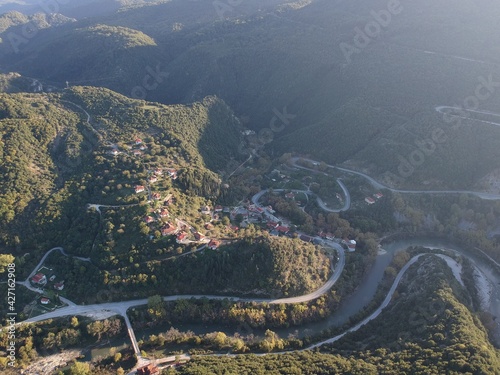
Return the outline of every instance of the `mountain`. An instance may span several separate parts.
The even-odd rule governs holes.
[[[125,6],[140,6],[158,2],[158,0],[102,0],[98,1],[94,0],[74,0],[70,2],[57,1],[49,2],[51,1],[23,0],[18,0],[14,1],[8,0],[4,0],[0,2],[0,14],[12,11],[17,11],[29,15],[42,12],[47,14],[54,13],[61,13],[68,17],[81,18],[91,17],[113,13]]]
[[[487,9],[470,3],[457,4],[448,0],[439,4],[429,1],[396,6],[390,14],[387,2],[339,1],[334,2],[317,0],[302,2],[246,2],[225,7],[218,13],[211,1],[187,2],[176,1],[136,8],[125,8],[117,13],[69,24],[61,28],[42,30],[15,54],[6,52],[0,59],[0,67],[65,86],[65,82],[105,86],[132,97],[151,68],[165,73],[165,79],[153,90],[147,92],[147,99],[171,104],[197,101],[208,95],[220,96],[250,128],[257,131],[272,126],[278,112],[290,116],[274,135],[275,141],[267,146],[268,151],[277,154],[293,151],[309,154],[313,157],[363,170],[393,186],[427,188],[470,188],[480,179],[499,168],[498,126],[476,121],[477,114],[464,121],[460,129],[451,126],[448,118],[435,109],[440,106],[459,106],[472,105],[486,111],[497,112],[500,104],[496,94],[500,56],[495,30],[500,8],[494,4]],[[434,131],[446,133],[445,141],[428,143]],[[136,38],[155,41],[126,49],[127,44]],[[482,91],[481,100],[475,99],[475,90],[483,82],[490,82]],[[373,27],[372,37],[367,36],[366,27]],[[88,46],[96,44],[95,52]]]
[[[3,33],[7,31],[20,32],[25,36],[34,30],[30,28],[42,29],[59,26],[68,22],[74,22],[76,20],[57,13],[53,13],[49,14],[45,13],[38,13],[28,16],[19,12],[13,11],[5,13],[0,16],[0,33]],[[30,29],[14,28],[17,26],[24,26],[29,24]]]

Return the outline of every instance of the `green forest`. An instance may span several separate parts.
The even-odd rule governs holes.
[[[359,330],[346,336],[334,344],[319,351],[299,352],[276,356],[241,356],[234,358],[197,357],[184,366],[176,370],[171,370],[166,374],[212,374],[227,373],[250,374],[329,374],[333,373],[366,374],[452,374],[469,373],[496,374],[500,365],[499,352],[489,343],[486,332],[477,315],[470,310],[466,296],[449,269],[443,262],[433,257],[429,257],[422,260],[410,269],[391,304],[381,316]]]

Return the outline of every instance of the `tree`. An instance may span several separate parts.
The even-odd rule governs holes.
[[[7,269],[7,266],[12,263],[14,262],[15,258],[13,255],[9,254],[0,254],[0,273],[4,273]]]
[[[159,295],[153,295],[148,298],[148,309],[155,309],[153,310],[159,309],[163,307],[163,300],[161,296]]]
[[[79,362],[75,362],[70,368],[68,374],[71,375],[89,375],[90,373],[90,365],[87,363]]]

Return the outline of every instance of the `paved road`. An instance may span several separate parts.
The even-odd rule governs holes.
[[[328,207],[321,199],[322,198],[317,197],[317,201],[320,207],[324,210],[329,212],[338,213],[344,211],[350,210],[351,200],[350,193],[340,178],[336,179],[337,182],[344,192],[345,200],[344,206],[340,209],[332,209]],[[310,171],[316,173],[322,173],[326,174],[328,173],[321,172],[314,169],[308,168],[297,164],[297,160],[300,158],[295,157],[291,159],[294,167]],[[309,160],[308,158],[303,160]],[[314,163],[315,161],[310,160]]]
[[[443,259],[455,263],[455,259],[442,254],[435,254],[432,253],[428,254],[420,254],[410,259],[400,271],[396,277],[389,291],[381,305],[369,316],[359,323],[353,327],[342,333],[334,337],[317,343],[310,346],[305,349],[310,350],[319,347],[323,345],[332,343],[340,339],[347,334],[356,331],[360,328],[376,318],[380,315],[384,308],[388,306],[402,278],[408,269],[423,256],[430,255],[436,256]],[[457,278],[457,279],[461,284],[462,280]]]
[[[92,204],[91,203],[87,204],[87,206],[88,209],[94,208],[100,215],[101,213],[100,207],[101,208],[112,208],[116,209],[120,208],[137,206],[139,205],[138,203],[134,204],[120,205],[110,205],[96,204]]]
[[[333,209],[329,208],[323,200],[315,194],[310,191],[306,190],[290,189],[272,189],[273,193],[274,192],[280,192],[289,191],[297,193],[303,193],[307,195],[305,196],[312,195],[316,195],[316,199],[319,206],[324,210],[330,212],[338,213],[342,211],[347,211],[350,207],[350,195],[347,189],[340,179],[337,181],[344,191],[346,198],[343,208],[337,209]],[[271,189],[267,189],[258,193],[252,198],[252,202],[257,205],[262,195],[270,191]]]
[[[338,340],[347,334],[356,331],[360,328],[365,325],[372,320],[379,316],[383,309],[388,306],[402,278],[407,270],[421,257],[428,254],[419,254],[411,259],[400,271],[397,276],[386,297],[382,303],[372,314],[356,325],[343,333],[336,336],[332,338],[319,342],[310,346],[306,348],[310,350],[323,345],[332,343]]]
[[[232,301],[251,302],[265,302],[271,304],[287,304],[311,301],[326,293],[335,283],[341,275],[345,262],[345,257],[342,248],[337,243],[332,243],[339,251],[339,261],[335,270],[330,278],[322,287],[315,291],[306,295],[294,297],[278,299],[268,299],[244,298],[229,296],[205,295],[181,295],[167,296],[163,297],[163,301],[175,301],[185,299],[204,299],[221,300],[228,299]],[[147,305],[148,299],[139,299],[135,300],[87,305],[75,305],[64,307],[60,309],[31,318],[22,323],[35,322],[58,317],[76,315],[86,315],[93,314],[97,312],[114,312],[120,315],[126,315],[126,312],[129,308],[142,305]]]
[[[462,108],[458,107],[446,106],[439,106],[434,109],[438,112],[443,114],[447,114],[452,117],[455,117],[475,121],[484,123],[496,126],[500,126],[500,123],[496,122],[483,120],[475,118],[468,116],[467,118],[466,113],[476,113],[483,114],[496,117],[500,117],[500,114],[492,112],[486,111],[481,111]]]
[[[26,280],[20,282],[16,282],[16,284],[25,286],[28,289],[34,292],[42,294],[44,290],[31,286],[30,280],[37,272],[41,267],[47,258],[51,253],[55,251],[59,251],[62,255],[75,258],[86,262],[90,262],[90,258],[86,258],[74,256],[67,254],[62,247],[55,247],[46,252],[45,254],[37,265],[29,275]],[[60,300],[64,303],[70,306],[76,306],[76,304],[68,299],[60,296]]]
[[[135,353],[141,358],[138,344],[134,332],[127,315],[127,310],[132,307],[148,304],[148,299],[135,300],[97,304],[87,305],[77,305],[68,300],[64,300],[69,306],[28,319],[18,324],[37,322],[48,319],[66,316],[80,315],[89,316],[102,316],[106,315],[110,316],[115,313],[124,317]],[[326,244],[338,250],[339,256],[339,260],[335,269],[328,281],[321,287],[315,291],[306,295],[294,297],[278,299],[266,299],[244,298],[227,296],[205,295],[185,295],[167,296],[163,297],[163,301],[174,301],[184,299],[202,299],[221,300],[228,299],[233,301],[250,302],[266,302],[270,304],[288,304],[306,302],[316,299],[328,292],[339,278],[345,265],[345,257],[344,250],[339,244],[326,240]],[[64,254],[67,255],[61,247],[57,247],[48,251],[37,266],[30,276],[30,278],[43,263],[49,254],[55,251],[60,251]],[[20,284],[24,285],[30,289],[39,292],[39,290],[31,286],[28,279]]]
[[[339,209],[332,209],[326,206],[326,205],[318,196],[317,199],[318,205],[325,211],[329,212],[338,213],[344,211],[346,211],[350,209],[351,201],[350,193],[344,184],[341,180],[342,179],[336,179],[337,182],[343,190],[345,198],[345,202],[343,207]]]
[[[500,194],[487,193],[483,192],[464,190],[409,190],[397,189],[389,187],[379,182],[373,178],[368,175],[361,172],[356,171],[349,169],[326,164],[328,167],[332,168],[352,174],[358,175],[368,180],[373,187],[377,189],[386,189],[393,192],[405,194],[466,194],[473,195],[485,200],[500,200]],[[291,159],[294,164],[298,159],[302,159],[310,162],[317,163],[317,161],[305,158],[300,158],[296,157]]]

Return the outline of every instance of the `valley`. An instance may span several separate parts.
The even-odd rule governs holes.
[[[500,7],[492,3],[379,0],[218,0],[45,0],[41,2],[0,0],[0,299],[0,372],[7,374],[45,375],[358,374],[498,374],[500,367],[500,172],[500,54],[497,29]]]

